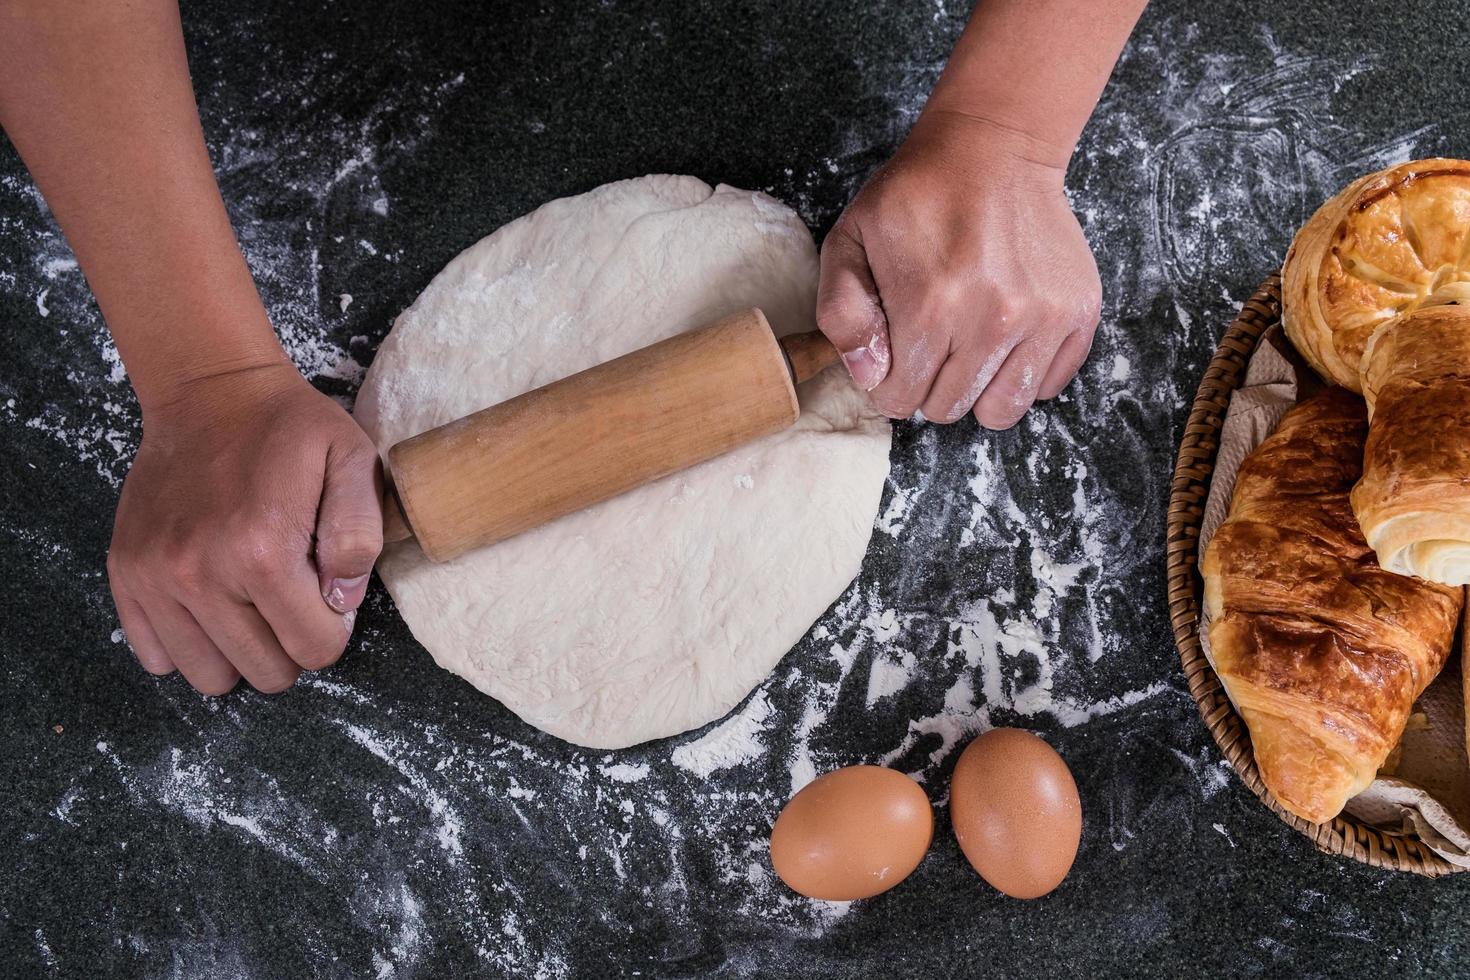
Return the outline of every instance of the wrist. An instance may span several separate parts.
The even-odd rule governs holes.
[[[276,356],[244,357],[231,363],[219,362],[213,369],[181,375],[173,379],[164,392],[155,392],[147,401],[140,397],[145,432],[168,432],[219,425],[231,417],[256,411],[260,406],[269,404],[300,385],[308,384],[281,351]]]
[[[195,281],[208,286],[192,288],[181,282],[167,282],[158,289],[169,300],[153,308],[132,304],[120,309],[114,304],[104,310],[145,417],[164,417],[198,398],[201,393],[241,385],[245,380],[298,373],[280,344],[246,271],[235,276],[201,277]]]
[[[931,102],[920,115],[904,145],[905,151],[932,157],[963,179],[1004,180],[1021,189],[1061,192],[1073,146],[1035,134],[996,118]]]

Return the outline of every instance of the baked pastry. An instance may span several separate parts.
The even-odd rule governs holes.
[[[1459,643],[1461,670],[1461,690],[1465,713],[1464,720],[1465,740],[1464,744],[1468,755],[1470,755],[1470,658],[1466,654],[1466,627],[1462,619]]]
[[[1351,495],[1351,504],[1366,538],[1384,569],[1449,585],[1470,584],[1470,305],[1428,305],[1383,323],[1370,338],[1363,359],[1362,383],[1370,420],[1363,461],[1363,476]]]
[[[1278,427],[1240,466],[1228,517],[1211,540],[1202,564],[1211,651],[1216,673],[1248,727],[1263,780],[1287,810],[1311,822],[1326,822],[1369,784],[1401,736],[1415,700],[1439,672],[1450,653],[1462,601],[1462,591],[1387,572],[1378,566],[1350,509],[1348,494],[1360,474],[1367,423],[1363,401],[1341,388],[1329,388],[1291,408]]]
[[[1470,161],[1435,158],[1401,164],[1357,179],[1320,207],[1296,235],[1283,267],[1283,324],[1294,345],[1325,380],[1359,392],[1362,354],[1376,327],[1395,316],[1417,309],[1447,285],[1470,280]]]

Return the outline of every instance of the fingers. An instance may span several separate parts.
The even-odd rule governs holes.
[[[297,574],[265,584],[265,588],[251,595],[252,600],[290,660],[302,669],[311,671],[320,670],[336,662],[345,650],[356,616],[356,609],[340,614],[324,603],[318,593],[314,570],[303,561]]]
[[[372,568],[382,548],[381,478],[378,457],[371,450],[359,446],[339,451],[334,447],[329,453],[317,519],[315,552],[320,596],[338,614],[354,610],[363,602]]]
[[[189,683],[201,693],[211,696],[223,695],[233,689],[241,675],[205,632],[186,608],[169,598],[161,596],[147,607],[148,619],[171,660]]]
[[[286,654],[273,631],[254,606],[221,598],[200,604],[190,610],[196,621],[218,650],[225,653],[232,667],[255,689],[266,694],[279,693],[291,687],[301,672],[300,667]]]
[[[114,587],[119,614],[131,647],[144,668],[153,674],[166,674],[176,669],[201,693],[218,696],[231,690],[242,677],[261,693],[274,694],[288,689],[304,670],[318,670],[335,662],[344,651],[357,613],[340,614],[327,607],[318,594],[315,573],[304,551],[295,557],[297,573],[268,577],[259,592],[247,601],[231,600],[225,590],[196,589],[184,605],[160,593],[150,600],[149,610]]]
[[[816,316],[818,326],[842,355],[844,363],[856,383],[865,390],[872,391],[883,382],[890,370],[891,358],[888,324],[868,262],[866,253],[856,231],[840,223],[824,240],[821,253],[821,267]]]
[[[293,374],[289,384],[269,383],[241,408],[170,418],[165,437],[146,435],[125,483],[116,518],[108,569],[120,615],[142,665],[156,673],[175,668],[199,691],[212,696],[231,690],[242,677],[267,694],[290,688],[302,670],[326,666],[342,654],[355,616],[331,609],[351,611],[361,602],[382,541],[378,456],[372,442],[341,408]]]
[[[141,605],[127,596],[120,594],[114,584],[114,599],[126,642],[143,668],[150,673],[158,676],[167,675],[177,668],[153,629]]]
[[[982,426],[995,430],[1009,429],[1017,423],[1034,402],[1046,370],[1052,359],[1055,348],[1044,339],[1028,339],[1013,349],[993,379],[986,387],[974,406],[975,417]]]
[[[926,419],[943,423],[953,423],[971,412],[981,395],[997,374],[1013,348],[1012,344],[1001,344],[992,348],[979,360],[961,353],[951,357],[944,365],[921,408]]]
[[[1039,400],[1045,400],[1055,397],[1066,387],[1077,373],[1089,354],[1094,336],[1093,330],[1078,330],[1069,335],[1058,350],[1039,387],[1037,396]]]
[[[1044,326],[1022,334],[1026,338],[1012,348],[1003,344],[992,347],[979,363],[959,351],[945,362],[921,408],[926,419],[946,423],[956,421],[973,410],[982,425],[996,430],[1012,427],[1035,401],[1055,397],[1077,373],[1089,353],[1096,321],[1095,316],[1088,325],[1070,330],[1058,344],[1051,339],[1061,332]]]
[[[914,416],[929,395],[937,376],[951,354],[948,332],[934,329],[932,324],[908,324],[906,329],[893,328],[892,365],[883,383],[872,391],[872,401],[884,414],[895,419],[906,419]]]

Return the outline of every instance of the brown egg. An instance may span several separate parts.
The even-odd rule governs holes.
[[[1079,847],[1081,831],[1081,805],[1075,782],[1064,760],[1043,739],[1019,729],[995,729],[975,738],[960,756],[951,780],[950,806],[952,826],[966,858],[983,879],[1008,896],[1026,899],[1041,897],[1056,888],[1069,872]]]
[[[872,897],[896,886],[918,866],[933,839],[933,812],[926,794],[911,778],[894,770],[864,765],[839,769],[819,777],[796,794],[781,811],[771,833],[770,847],[773,869],[790,888],[809,897],[837,902]]]

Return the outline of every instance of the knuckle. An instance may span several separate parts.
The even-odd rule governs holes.
[[[338,521],[330,528],[318,544],[318,556],[329,563],[342,562],[356,562],[368,564],[375,560],[382,549],[382,530],[380,524],[361,521],[347,523]]]
[[[850,294],[845,296],[828,294],[821,297],[816,310],[815,318],[818,327],[824,334],[842,336],[852,335],[863,340],[886,327],[887,322],[881,308],[866,295],[859,298]]]
[[[376,447],[363,431],[353,423],[353,438],[339,449],[342,467],[349,470],[373,470],[379,465],[380,459]]]
[[[1079,332],[1090,335],[1098,326],[1101,314],[1099,305],[1084,305],[1072,312],[1068,322],[1072,332]]]
[[[299,651],[293,651],[292,658],[303,670],[318,671],[334,665],[341,657],[346,649],[346,637],[345,630],[341,642],[319,642]]]
[[[1075,329],[1089,328],[1096,325],[1100,318],[1102,305],[1102,295],[1100,282],[1095,280],[1079,285],[1076,291],[1071,295],[1069,303],[1062,303],[1061,318]]]
[[[225,674],[217,677],[202,678],[194,684],[197,691],[202,694],[209,697],[219,697],[227,694],[234,689],[239,680],[239,675]]]
[[[209,573],[204,564],[192,553],[174,556],[167,561],[168,576],[177,591],[184,596],[193,598],[206,595],[210,589]]]
[[[283,641],[287,654],[295,665],[306,671],[318,671],[334,665],[345,652],[350,636],[351,619],[347,620],[347,628],[343,628],[343,617],[334,614],[311,629],[307,634],[293,636],[290,643]],[[354,618],[356,614],[348,614]]]
[[[853,264],[853,260],[850,254],[852,247],[852,242],[845,240],[839,229],[835,228],[824,240],[820,249],[819,260],[824,271],[838,270]],[[822,296],[819,300],[819,307],[821,303]]]
[[[1079,312],[1079,319],[1086,325],[1090,327],[1096,326],[1100,319],[1102,308],[1102,298],[1100,289],[1092,289],[1083,300]]]
[[[991,308],[991,319],[993,331],[1000,336],[1009,337],[1017,333],[1025,309],[1024,304],[1016,299],[1007,297],[1000,297],[992,301]]]
[[[1082,304],[1077,302],[1069,302],[1061,298],[1054,298],[1046,301],[1042,307],[1041,314],[1047,326],[1052,329],[1069,332],[1073,326],[1084,314],[1084,308]]]
[[[288,669],[284,668],[273,668],[254,681],[252,686],[262,694],[273,695],[282,693],[290,688],[295,684],[300,672],[293,667]]]
[[[973,284],[955,276],[942,276],[929,285],[926,291],[925,305],[938,318],[946,319],[974,306],[975,290]]]
[[[243,570],[256,575],[265,575],[273,573],[281,567],[282,548],[278,536],[270,531],[256,528],[239,533],[235,541],[236,558]]]
[[[1036,362],[1026,363],[1022,369],[1019,377],[1014,383],[1011,390],[1013,401],[1024,403],[1030,401],[1032,395],[1040,385],[1044,374],[1043,370]]]
[[[1034,394],[1040,379],[1033,366],[1028,365],[1018,378],[999,379],[989,387],[974,408],[974,413],[978,422],[986,428],[999,431],[1011,428],[1019,422],[1034,401]]]
[[[862,254],[855,213],[868,207],[861,193],[851,206],[842,214],[823,240],[819,252],[820,262],[825,263],[849,264],[857,256]]]
[[[157,548],[156,559],[152,564],[155,574],[161,573],[169,582],[181,589],[201,583],[204,570],[199,548],[192,538],[181,535],[164,540]]]
[[[129,648],[140,665],[146,672],[155,676],[165,676],[173,672],[176,668],[170,659],[162,650],[145,645],[135,645],[128,640]]]

